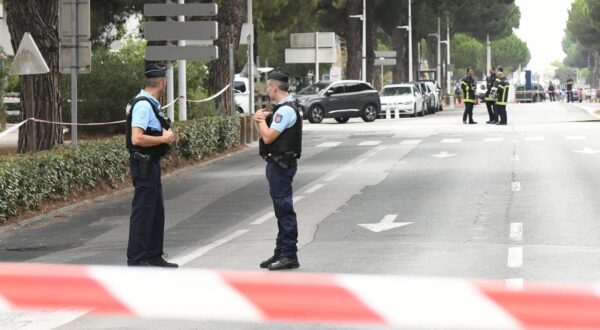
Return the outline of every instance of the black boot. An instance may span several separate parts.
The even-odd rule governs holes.
[[[293,269],[298,268],[301,266],[300,265],[297,258],[291,257],[281,257],[280,259],[273,263],[269,265],[268,269],[272,271],[278,270]]]

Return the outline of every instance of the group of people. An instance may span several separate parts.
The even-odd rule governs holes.
[[[126,146],[130,154],[130,168],[134,189],[127,252],[127,266],[147,266],[177,268],[177,264],[165,260],[163,251],[165,216],[161,179],[160,158],[166,155],[175,138],[170,121],[161,110],[159,100],[166,89],[166,67],[158,63],[148,63],[146,67],[144,89],[131,101],[127,111]],[[289,76],[285,72],[274,70],[269,73],[266,88],[270,100],[275,103],[272,111],[261,109],[255,112],[254,119],[260,134],[260,154],[267,162],[266,175],[274,208],[279,230],[273,255],[258,265],[262,268],[273,270],[294,269],[300,266],[297,256],[297,245],[298,231],[292,196],[292,182],[297,170],[297,161],[300,157],[302,149],[302,114],[294,98],[289,93]]]
[[[489,75],[486,79],[486,91],[484,98],[489,116],[489,121],[485,122],[488,124],[507,125],[507,115],[506,108],[510,84],[506,78],[502,67],[499,67],[497,72],[493,66],[489,71]],[[473,77],[473,69],[469,67],[467,70],[467,75],[461,80],[460,85],[462,101],[466,107],[463,114],[463,124],[478,124],[473,119],[473,110],[476,99],[476,83]]]

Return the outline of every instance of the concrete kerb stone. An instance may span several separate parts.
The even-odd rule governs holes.
[[[592,103],[574,103],[572,104],[586,111],[592,116],[598,119],[600,119],[600,114],[597,112],[600,112],[600,105]]]

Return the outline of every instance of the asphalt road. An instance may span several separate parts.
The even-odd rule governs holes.
[[[475,115],[478,125],[462,125],[462,109],[449,110],[422,118],[406,118],[363,123],[359,118],[342,125],[327,119],[321,125],[305,123],[304,151],[294,183],[295,205],[299,222],[300,272],[379,274],[500,280],[518,286],[524,281],[577,282],[600,282],[600,123],[580,107],[563,103],[509,104],[509,126],[485,125],[487,114],[483,106],[476,107]],[[258,263],[272,254],[276,229],[262,162],[254,146],[235,154],[178,172],[163,181],[167,214],[165,249],[170,258],[186,268],[258,270]],[[15,262],[124,265],[132,193],[126,191],[106,199],[53,213],[22,225],[0,228],[0,261]],[[7,329],[149,329],[337,329],[341,327],[286,325],[256,325],[214,322],[198,323],[97,317],[65,312],[52,315],[33,313],[0,313],[0,328]]]

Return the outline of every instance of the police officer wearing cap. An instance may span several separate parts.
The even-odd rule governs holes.
[[[132,266],[152,266],[178,268],[176,264],[167,262],[163,257],[163,247],[165,216],[161,180],[160,159],[168,152],[170,144],[174,142],[175,137],[170,128],[170,121],[160,110],[159,99],[166,87],[166,67],[155,63],[146,64],[144,89],[131,101],[127,111],[126,146],[130,153],[130,167],[132,179],[135,188],[130,221],[129,238],[127,252],[127,265]]]
[[[278,232],[274,254],[266,260],[260,263],[260,267],[275,270],[291,269],[300,267],[297,255],[297,244],[298,232],[296,214],[293,207],[293,198],[292,182],[297,170],[297,159],[301,157],[302,139],[302,114],[294,98],[288,94],[289,86],[289,78],[287,74],[278,70],[273,70],[268,74],[267,91],[270,100],[275,103],[272,113],[263,108],[255,112],[254,119],[258,126],[260,135],[259,148],[260,155],[267,161],[266,170],[266,175],[278,225]]]

